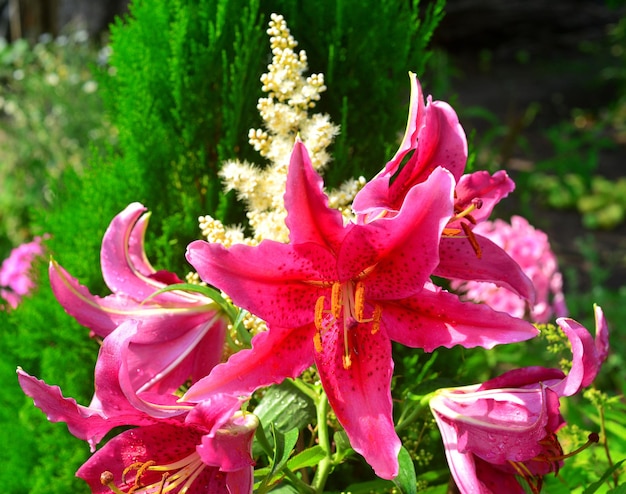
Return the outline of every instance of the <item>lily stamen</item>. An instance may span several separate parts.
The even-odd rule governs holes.
[[[371,267],[362,272],[357,279],[344,282],[334,282],[331,287],[331,302],[330,310],[324,308],[326,297],[321,295],[315,303],[314,323],[317,330],[313,337],[314,347],[318,353],[323,350],[321,333],[327,329],[323,321],[324,314],[331,314],[335,322],[339,321],[343,314],[343,338],[344,354],[342,358],[343,367],[348,370],[352,364],[351,352],[357,353],[350,341],[350,330],[354,329],[357,324],[372,323],[371,334],[376,334],[379,330],[382,317],[382,307],[376,303],[371,318],[366,318],[364,314],[366,302],[365,293],[365,283],[360,279],[371,272]]]
[[[131,486],[126,494],[164,494],[175,491],[183,494],[187,492],[193,483],[206,466],[202,461],[197,453],[195,451],[181,460],[165,465],[157,465],[155,461],[151,460],[144,462],[136,462],[126,467],[122,473],[122,483]],[[115,494],[123,494],[122,490],[115,485],[114,478],[112,472],[104,471],[101,476],[101,483],[107,487]],[[142,480],[149,472],[161,472],[159,479],[149,484],[144,484]],[[132,484],[126,478],[131,471],[136,471]]]

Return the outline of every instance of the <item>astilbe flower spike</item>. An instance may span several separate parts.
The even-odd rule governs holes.
[[[559,411],[560,398],[574,395],[593,382],[608,352],[608,328],[601,309],[595,306],[596,328],[595,341],[587,329],[572,319],[560,318],[556,321],[570,341],[573,355],[571,371],[566,375],[558,368],[530,367],[513,370],[482,384],[440,390],[429,403],[443,438],[447,459],[455,482],[462,493],[495,494],[502,492],[523,494],[525,491],[515,476],[521,477],[532,492],[539,493],[543,476],[550,472],[558,472],[565,456],[556,434],[566,423]],[[597,435],[592,434],[589,442],[597,442]]]
[[[352,204],[360,222],[366,223],[380,216],[392,216],[397,214],[410,190],[416,185],[424,182],[437,167],[443,167],[452,174],[456,182],[454,192],[454,213],[449,219],[439,246],[440,261],[433,273],[437,276],[454,279],[488,281],[510,289],[532,303],[534,296],[532,284],[516,262],[500,247],[488,239],[473,231],[475,225],[488,217],[497,203],[514,189],[514,184],[504,171],[498,171],[492,176],[485,170],[463,175],[467,159],[467,140],[455,112],[446,102],[428,100],[425,105],[419,80],[410,72],[411,96],[409,115],[404,139],[394,157],[386,164],[385,168],[359,191]]]
[[[246,395],[259,388],[299,374],[315,362],[330,403],[356,451],[362,454],[380,477],[389,479],[397,476],[400,442],[393,425],[390,389],[392,371],[391,340],[430,351],[440,346],[491,347],[496,344],[519,341],[533,337],[537,332],[532,325],[481,305],[461,303],[456,296],[431,285],[429,278],[439,261],[439,239],[453,212],[453,176],[442,168],[435,168],[424,182],[412,187],[396,215],[372,220],[365,224],[344,223],[340,212],[329,208],[320,176],[314,171],[303,143],[298,141],[294,147],[288,173],[285,201],[290,244],[266,240],[254,247],[240,244],[226,247],[197,240],[188,246],[187,258],[204,281],[226,292],[236,304],[268,322],[269,330],[258,334],[252,339],[252,349],[239,352],[189,389],[183,397],[185,401],[201,401],[216,393]]]
[[[49,276],[53,292],[65,310],[81,324],[91,329],[94,335],[103,338],[110,334],[123,322],[131,319],[142,323],[129,348],[129,364],[135,371],[132,378],[135,389],[173,393],[189,379],[193,382],[206,375],[221,359],[228,319],[216,302],[199,293],[180,290],[158,292],[169,285],[183,282],[173,273],[155,270],[145,256],[144,239],[149,217],[145,207],[138,203],[132,203],[114,218],[104,235],[101,252],[102,277],[114,294],[101,298],[93,295],[55,261],[50,262]]]

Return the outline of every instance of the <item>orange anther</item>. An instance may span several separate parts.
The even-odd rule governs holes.
[[[321,353],[323,348],[322,343],[321,334],[319,330],[319,328],[315,333],[313,338],[314,346],[315,349],[317,353]]]
[[[354,294],[355,302],[355,319],[359,322],[367,322],[364,319],[365,295],[365,284],[361,281],[357,281],[355,288],[355,296]]]
[[[322,296],[317,299],[315,306],[314,321],[316,327],[318,331],[321,331],[323,327],[323,321],[324,303],[326,297]]]
[[[378,332],[380,328],[380,324],[382,316],[382,308],[379,304],[375,305],[373,314],[372,318],[373,324],[372,323],[371,333],[372,335],[377,333]]]

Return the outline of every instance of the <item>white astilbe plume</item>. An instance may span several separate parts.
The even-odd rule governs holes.
[[[264,239],[288,242],[288,231],[285,224],[286,213],[283,201],[288,167],[296,136],[300,137],[308,149],[314,168],[321,171],[332,159],[327,150],[340,128],[332,122],[327,114],[309,114],[325,89],[323,74],[304,75],[308,69],[306,53],[302,51],[296,52],[297,43],[291,34],[282,15],[272,14],[268,31],[273,57],[267,73],[261,76],[262,89],[267,96],[259,99],[257,107],[263,120],[263,129],[251,129],[248,136],[250,144],[270,163],[263,167],[235,160],[225,162],[219,174],[225,185],[225,191],[235,191],[238,199],[246,202],[249,225],[253,233],[252,238],[245,238],[240,229],[230,230],[214,220],[203,216],[201,226],[202,234],[210,241],[215,241],[229,245],[236,242],[255,244]],[[349,205],[357,191],[363,186],[363,181],[352,180],[331,195],[331,205],[341,210],[346,218],[350,215]]]

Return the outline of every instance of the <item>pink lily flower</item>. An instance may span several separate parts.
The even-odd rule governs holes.
[[[568,314],[562,287],[562,276],[558,269],[558,264],[545,233],[532,227],[524,217],[512,216],[510,224],[500,219],[480,223],[474,228],[474,232],[488,238],[501,247],[518,263],[524,272],[531,280],[535,288],[536,299],[529,312],[524,300],[514,293],[490,283],[452,280],[451,287],[461,292],[465,299],[487,303],[496,310],[503,311],[517,317],[525,317],[528,311],[531,320],[538,323],[547,323],[556,313],[556,317],[563,317]]]
[[[227,249],[221,245],[198,241],[188,245],[187,258],[206,282],[226,292],[235,304],[264,319],[271,329],[254,336],[251,350],[240,351],[190,388],[183,398],[187,401],[201,401],[216,393],[244,395],[288,377],[296,377],[315,362],[330,403],[356,451],[362,454],[380,477],[389,479],[397,476],[400,441],[394,429],[390,388],[392,372],[391,340],[430,351],[439,346],[486,346],[527,339],[536,335],[536,330],[528,323],[494,311],[485,305],[461,303],[456,296],[433,286],[428,279],[438,263],[438,246],[442,231],[452,213],[453,178],[448,171],[438,168],[422,183],[411,188],[398,215],[378,219],[365,224],[344,224],[340,212],[329,208],[321,177],[314,171],[304,145],[297,141],[291,158],[285,197],[290,244],[265,240],[255,247],[235,245]]]
[[[514,184],[504,171],[498,171],[492,177],[486,170],[463,175],[467,159],[467,140],[455,112],[446,102],[428,100],[424,103],[421,87],[414,73],[410,73],[411,95],[409,115],[404,139],[394,157],[386,164],[385,168],[358,193],[353,202],[353,209],[359,216],[359,221],[366,223],[377,217],[395,215],[402,205],[409,191],[417,184],[423,183],[438,166],[449,170],[456,182],[454,197],[454,210],[444,230],[440,245],[440,263],[434,271],[435,276],[452,279],[488,281],[506,287],[528,300],[533,300],[533,286],[517,264],[500,247],[481,235],[473,233],[473,225],[487,218],[497,203],[514,189]]]
[[[118,426],[137,426],[113,438],[86,462],[76,474],[87,481],[94,493],[127,492],[155,492],[162,486],[162,492],[222,492],[240,493],[252,492],[252,462],[250,450],[253,436],[258,423],[255,416],[238,412],[242,402],[237,396],[214,395],[212,399],[195,405],[180,402],[177,395],[160,395],[147,391],[136,393],[131,382],[130,369],[127,364],[129,348],[134,337],[140,330],[140,324],[130,319],[104,339],[96,365],[94,398],[88,407],[78,405],[74,399],[63,397],[59,386],[50,386],[18,368],[18,380],[23,390],[46,415],[51,422],[65,422],[73,435],[89,442],[92,452],[105,435]]]
[[[76,474],[88,483],[94,494],[126,493],[131,492],[136,494],[160,492],[194,494],[248,494],[253,492],[253,472],[254,462],[251,457],[252,444],[258,421],[254,414],[238,412],[232,415],[225,414],[211,402],[199,403],[189,414],[182,425],[162,423],[140,427],[123,432],[111,440],[80,467]]]
[[[71,433],[78,438],[88,442],[92,451],[107,433],[115,427],[122,425],[151,425],[160,420],[167,420],[178,424],[183,414],[189,411],[191,406],[178,404],[178,396],[171,394],[158,394],[148,391],[136,391],[132,382],[132,366],[128,365],[131,342],[140,330],[140,324],[132,320],[128,320],[108,336],[104,340],[99,352],[95,370],[95,393],[89,406],[81,406],[72,398],[63,397],[59,386],[51,386],[18,368],[18,381],[25,394],[33,398],[35,405],[43,411],[50,422],[66,422]]]
[[[113,219],[103,238],[101,254],[102,272],[106,283],[114,294],[102,298],[93,295],[55,261],[51,261],[49,270],[50,282],[55,296],[68,313],[102,339],[110,334],[123,322],[132,319],[142,323],[130,346],[129,363],[134,369],[132,380],[136,391],[149,390],[162,393],[172,393],[189,379],[193,382],[206,375],[221,359],[228,319],[215,302],[202,294],[179,290],[153,294],[173,283],[183,283],[175,274],[164,271],[156,272],[145,256],[144,237],[149,217],[145,207],[138,203],[132,203]]]
[[[442,435],[448,462],[453,477],[461,493],[525,493],[515,476],[521,476],[533,493],[538,493],[541,489],[543,476],[550,472],[558,472],[564,458],[571,455],[564,455],[555,433],[566,423],[559,411],[560,398],[576,394],[594,380],[608,352],[608,329],[601,309],[595,306],[596,340],[583,326],[571,319],[559,318],[557,323],[569,338],[573,352],[572,368],[567,376],[559,369],[532,367],[513,370],[482,384],[440,390],[429,403]],[[589,442],[597,442],[597,435],[592,434]]]

